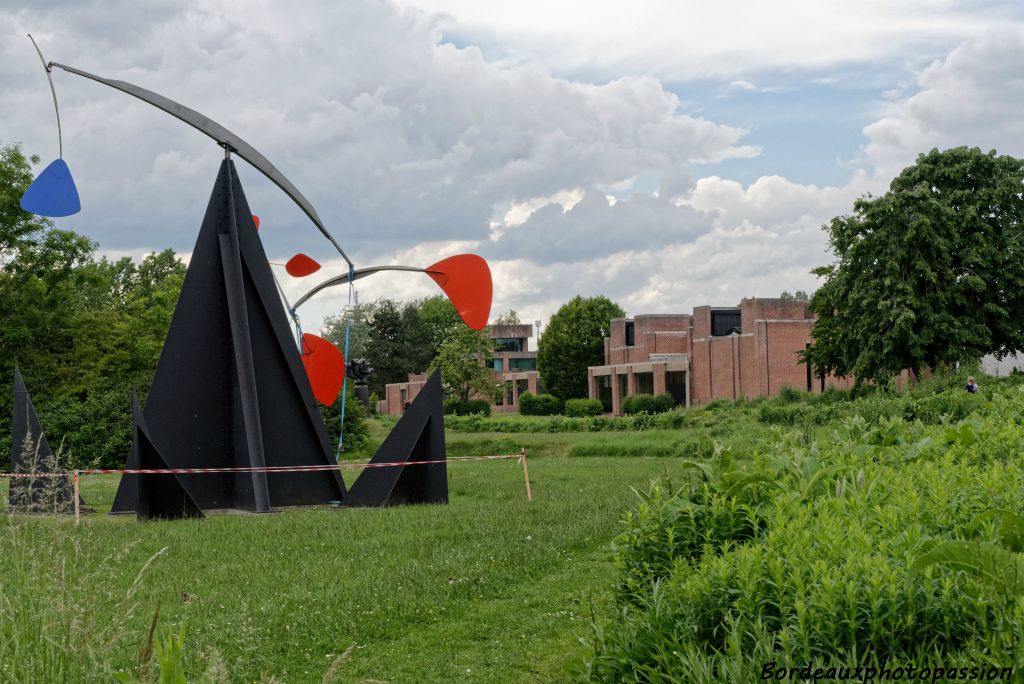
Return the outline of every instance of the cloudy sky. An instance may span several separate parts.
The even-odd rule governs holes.
[[[883,192],[893,175],[929,148],[968,145],[1024,156],[1024,6],[1014,0],[807,1],[776,3],[734,0],[709,2],[646,1],[317,0],[160,2],[156,0],[0,0],[0,143],[18,142],[47,162],[57,154],[56,128],[46,79],[26,34],[31,31],[48,59],[146,87],[201,111],[251,142],[297,184],[358,266],[385,263],[426,265],[454,253],[472,251],[489,258],[495,281],[494,312],[516,309],[525,321],[544,320],[572,295],[606,294],[632,313],[686,312],[698,304],[733,305],[745,296],[777,296],[782,290],[815,289],[809,270],[830,260],[821,225],[866,192]],[[54,70],[64,129],[64,155],[78,181],[84,211],[57,224],[96,238],[103,254],[139,256],[168,246],[188,257],[223,153],[211,141],[148,105],[86,80]],[[329,246],[299,210],[261,175],[239,161],[249,203],[262,219],[261,235],[273,262],[302,250],[325,264],[325,270],[301,283],[282,276],[292,296],[342,267]],[[360,300],[431,295],[433,283],[423,276],[399,274],[360,281]],[[311,329],[345,304],[346,291],[335,287],[304,307],[304,324]]]

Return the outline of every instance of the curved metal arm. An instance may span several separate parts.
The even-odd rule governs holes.
[[[349,273],[337,276],[321,283],[312,289],[297,300],[292,308],[296,310],[309,299],[326,288],[345,284],[365,277],[381,271],[397,271],[420,272],[427,273],[428,269],[406,266],[376,266],[355,270],[351,272],[351,279]]]
[[[52,69],[51,65],[47,63],[40,49],[31,34],[27,34],[36,50],[46,72],[53,99],[55,110],[58,130],[59,152],[59,158],[63,158],[62,149],[62,134],[58,103],[54,85],[51,73]]]
[[[247,142],[221,125],[198,112],[156,93],[123,81],[107,79],[72,67],[54,62],[46,65],[48,71],[53,67],[90,79],[126,93],[146,102],[190,125],[214,140],[219,144],[248,162],[285,192],[302,210],[312,221],[324,236],[328,239],[351,268],[353,263],[323,224],[313,206],[291,182],[267,159]]]

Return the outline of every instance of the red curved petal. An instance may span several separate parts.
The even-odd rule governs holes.
[[[255,229],[258,231],[260,227],[260,220],[258,215],[252,214],[252,218],[255,226]]]
[[[462,254],[447,258],[428,267],[426,271],[449,297],[463,321],[473,330],[482,330],[487,324],[492,301],[492,279],[488,264],[482,257],[470,254]]]
[[[341,389],[345,374],[344,358],[340,350],[332,343],[315,335],[304,333],[302,337],[302,362],[310,382],[314,395],[319,402],[326,405],[330,405],[334,403]]]
[[[286,269],[289,274],[294,277],[304,277],[316,272],[322,267],[319,263],[306,255],[300,253],[292,257],[286,264]]]

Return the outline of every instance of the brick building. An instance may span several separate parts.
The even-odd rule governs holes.
[[[605,338],[604,365],[588,368],[589,396],[604,401],[616,415],[621,414],[621,400],[628,395],[671,393],[679,403],[687,406],[707,403],[713,400],[774,396],[784,387],[819,392],[825,387],[847,388],[850,383],[846,378],[813,378],[808,366],[800,364],[797,356],[811,341],[810,333],[814,318],[808,309],[808,301],[801,299],[751,299],[743,299],[738,307],[697,306],[691,314],[665,314],[639,315],[631,319],[612,319],[609,337]]]
[[[533,326],[529,324],[512,325],[496,325],[490,327],[490,334],[495,343],[496,354],[487,362],[494,375],[495,384],[502,385],[501,397],[491,406],[494,412],[518,412],[519,394],[528,391],[534,394],[540,393],[536,361],[536,352],[529,349],[528,339],[534,334]],[[412,401],[429,378],[427,373],[410,374],[407,382],[385,385],[385,398],[377,403],[377,414],[401,415],[406,401]]]

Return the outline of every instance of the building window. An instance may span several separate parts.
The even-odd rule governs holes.
[[[536,358],[520,358],[518,359],[514,358],[509,360],[509,370],[526,371],[532,371],[536,370]]]
[[[493,371],[499,372],[503,372],[503,360],[500,358],[493,358],[491,366]]]
[[[523,342],[522,338],[495,338],[495,347],[498,352],[519,352],[523,351]]]
[[[711,311],[711,336],[726,336],[740,330],[741,322],[741,314],[739,309],[730,309],[726,310]]]
[[[408,389],[400,389],[400,402],[404,407],[404,405],[408,399]]]
[[[627,347],[631,347],[635,346],[635,326],[634,321],[626,321],[625,326],[625,344]]]

